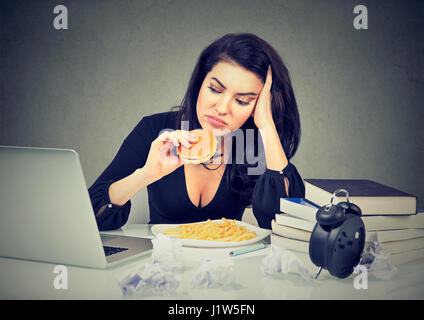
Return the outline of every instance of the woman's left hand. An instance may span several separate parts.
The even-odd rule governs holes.
[[[271,66],[269,66],[268,69],[265,83],[257,100],[255,108],[252,115],[253,116],[255,125],[260,129],[263,129],[271,126],[275,126],[272,115],[271,102],[272,73]]]

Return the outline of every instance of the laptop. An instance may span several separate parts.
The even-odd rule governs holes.
[[[95,268],[107,268],[140,256],[150,254],[152,250],[152,239],[110,235],[100,235],[86,185],[78,155],[74,150],[42,148],[0,146],[0,256]]]

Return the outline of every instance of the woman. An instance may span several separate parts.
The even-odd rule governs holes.
[[[300,121],[296,102],[287,69],[278,54],[268,43],[252,34],[227,34],[210,45],[202,52],[190,80],[182,105],[175,110],[144,117],[127,137],[111,163],[89,189],[90,196],[98,225],[100,230],[116,229],[125,224],[129,216],[131,204],[130,199],[142,188],[147,186],[150,212],[150,223],[186,223],[224,217],[241,220],[245,208],[250,204],[260,227],[271,228],[271,221],[279,210],[279,198],[284,197],[304,197],[304,187],[302,179],[295,167],[290,161],[297,149],[300,137]],[[178,146],[188,147],[197,141],[187,130],[202,128],[217,135],[219,143],[218,151],[213,160],[202,164],[185,163],[172,150]],[[235,131],[244,133],[244,161],[240,161],[240,155],[236,152],[236,144],[228,144],[228,134]],[[261,162],[265,164],[261,174],[252,174],[248,171]],[[253,164],[247,158],[257,151],[257,163]],[[255,132],[253,142],[248,139],[250,130]],[[163,161],[164,154],[169,161]]]

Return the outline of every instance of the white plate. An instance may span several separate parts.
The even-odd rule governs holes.
[[[245,226],[248,230],[256,232],[256,237],[252,239],[241,241],[215,241],[207,240],[185,239],[181,239],[183,246],[198,247],[230,247],[241,246],[255,243],[265,238],[271,234],[271,230],[260,228],[241,221],[237,221],[236,224],[240,226]],[[157,235],[161,233],[170,228],[175,228],[179,226],[185,224],[157,224],[152,226],[151,230],[154,235]],[[211,220],[216,222],[223,221],[219,219],[220,220]]]

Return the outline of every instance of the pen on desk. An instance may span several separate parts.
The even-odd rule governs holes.
[[[240,249],[232,251],[228,254],[231,256],[237,256],[243,254],[248,253],[259,250],[266,248],[264,243],[260,243],[258,244],[257,244]]]

